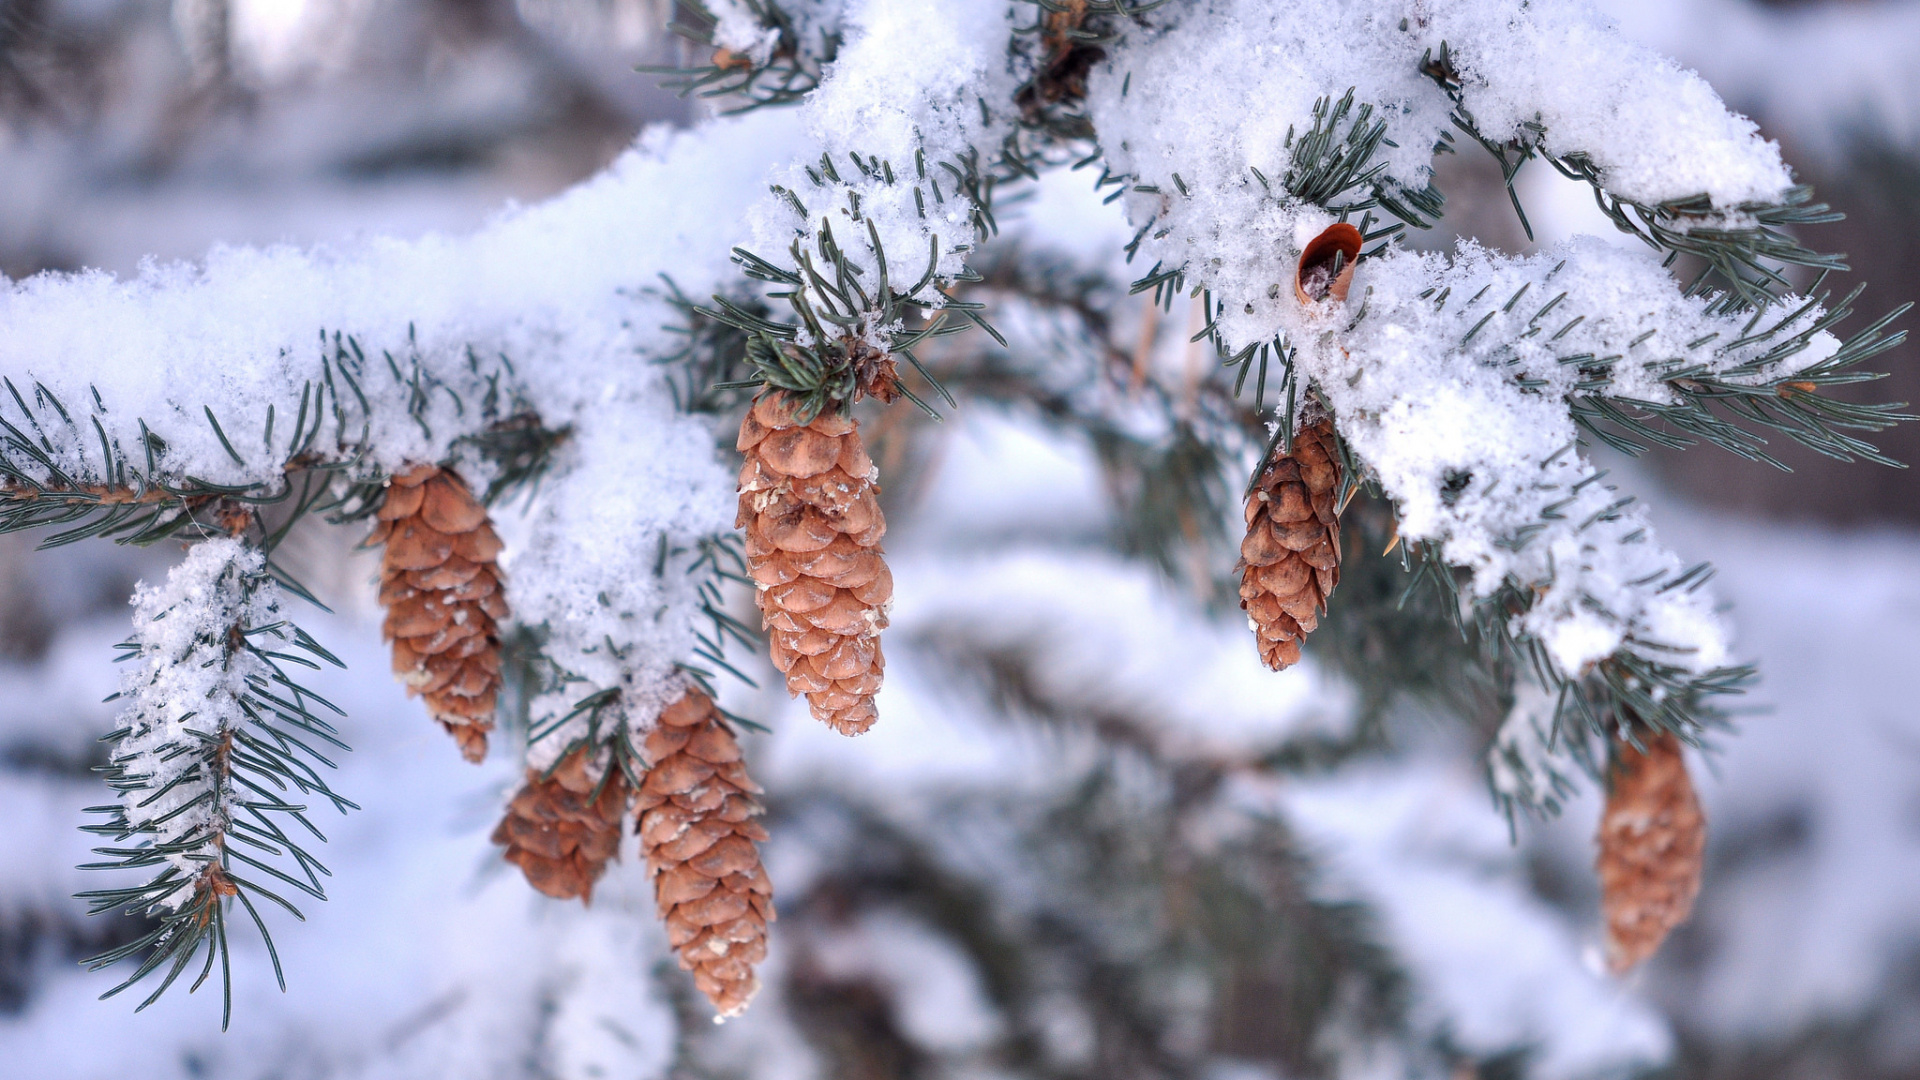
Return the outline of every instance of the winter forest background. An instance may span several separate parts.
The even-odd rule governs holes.
[[[1279,676],[1261,670],[1198,524],[1151,505],[1152,478],[1182,468],[1177,451],[1144,458],[1133,434],[1067,423],[983,382],[939,425],[899,404],[867,436],[883,471],[896,587],[885,723],[853,742],[815,725],[752,657],[761,691],[729,683],[724,702],[772,728],[746,742],[770,809],[767,858],[782,908],[764,992],[748,1015],[719,1027],[670,962],[641,867],[629,850],[584,909],[533,895],[487,838],[521,767],[511,751],[470,768],[390,677],[361,527],[302,526],[285,555],[336,610],[301,618],[348,665],[314,683],[347,711],[339,786],[365,808],[329,828],[330,899],[277,935],[289,990],[278,994],[256,948],[241,943],[233,1030],[220,1034],[213,995],[174,992],[138,1015],[75,962],[126,939],[129,927],[84,913],[82,808],[101,801],[97,766],[134,582],[161,580],[180,551],[93,543],[33,554],[35,535],[0,536],[0,1076],[69,1077],[1195,1077],[1224,1080],[1309,1076],[1887,1078],[1920,1076],[1920,603],[1920,476],[1787,449],[1791,477],[1708,447],[1604,462],[1646,495],[1667,544],[1717,565],[1741,657],[1762,663],[1766,679],[1697,775],[1710,826],[1706,884],[1693,917],[1647,967],[1622,980],[1601,972],[1590,784],[1552,821],[1522,818],[1516,843],[1489,804],[1484,755],[1500,716],[1441,717],[1435,704],[1314,660]],[[0,266],[9,276],[203,257],[216,245],[322,245],[475,231],[508,204],[548,199],[607,166],[649,125],[687,125],[705,113],[633,67],[687,61],[656,0],[0,0]],[[1882,310],[1920,293],[1920,4],[1865,0],[1604,0],[1627,34],[1701,72],[1847,220],[1820,228],[1822,249],[1846,252]],[[1583,233],[1618,239],[1583,187],[1537,167],[1518,181],[1536,239],[1520,232],[1490,158],[1442,158],[1449,213],[1426,247],[1462,234],[1514,253]],[[1081,174],[1058,171],[1000,209],[1003,238],[1036,265],[1098,265],[1133,232]],[[1198,365],[1187,308],[1156,314],[1114,278],[1063,284],[1176,408]],[[1873,400],[1920,400],[1915,345],[1884,355]],[[1272,773],[1256,812],[1236,816],[1221,791],[1248,769]],[[1879,438],[1892,457],[1920,461],[1920,424]],[[495,509],[512,548],[517,510]]]

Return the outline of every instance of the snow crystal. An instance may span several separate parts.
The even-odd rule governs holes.
[[[778,25],[769,25],[754,10],[758,5],[739,0],[705,0],[705,7],[717,20],[712,32],[714,44],[750,59],[755,66],[766,66],[773,58],[781,36]],[[813,50],[824,48],[825,41],[842,33],[840,23],[843,0],[780,0],[779,9],[787,18],[801,51],[813,56]]]
[[[875,289],[879,276],[867,274],[883,261],[892,288],[936,307],[943,302],[937,288],[961,274],[977,233],[986,229],[964,190],[968,169],[981,170],[996,145],[1013,129],[1010,100],[1018,83],[1005,58],[1011,26],[1007,9],[970,0],[865,0],[845,13],[847,40],[826,79],[801,107],[802,121],[818,145],[779,173],[771,195],[757,203],[751,214],[755,253],[777,264],[790,264],[789,245],[816,252],[826,231],[860,268],[862,289]],[[868,326],[862,331],[873,334],[888,328]]]
[[[714,483],[711,430],[659,399],[611,399],[604,406],[624,417],[624,424],[586,426],[560,450],[523,546],[505,559],[518,622],[543,630],[542,652],[569,677],[535,702],[535,716],[562,716],[593,690],[620,689],[620,714],[635,730],[649,727],[660,710],[686,689],[674,669],[693,655],[699,576],[689,571],[704,538],[730,530],[734,508],[730,487]],[[529,764],[542,769],[588,730],[584,714],[555,730],[532,747]],[[666,529],[636,532],[636,522],[669,522]],[[645,481],[636,482],[635,469],[646,469]],[[526,581],[545,583],[542,588],[525,589]]]

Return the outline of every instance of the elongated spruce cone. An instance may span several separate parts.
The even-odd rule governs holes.
[[[1334,499],[1340,485],[1340,467],[1334,450],[1332,420],[1323,420],[1301,429],[1294,437],[1291,454],[1276,452],[1262,472],[1246,504],[1247,533],[1241,547],[1241,606],[1246,610],[1264,663],[1275,671],[1299,662],[1303,638],[1314,629],[1338,581],[1341,555],[1338,519]]]
[[[741,1013],[760,986],[753,966],[765,958],[767,925],[776,918],[769,881],[755,843],[767,840],[767,833],[755,819],[764,811],[754,796],[762,790],[746,774],[737,742],[710,698],[694,689],[664,711],[644,744],[651,764],[636,803],[641,846],[654,880],[657,905],[682,968],[691,971],[696,984],[723,1018]]]
[[[1601,886],[1608,967],[1617,974],[1626,971],[1652,956],[1669,932],[1688,917],[1701,883],[1706,834],[1704,818],[1687,770],[1679,741],[1667,732],[1644,735],[1645,754],[1624,742],[1617,743],[1607,799],[1596,840],[1598,848],[1596,867]]]
[[[503,548],[484,509],[456,474],[429,464],[393,476],[378,514],[378,524],[367,543],[384,545],[380,600],[387,609],[384,637],[392,642],[393,668],[412,695],[422,696],[431,715],[454,736],[465,759],[477,762],[484,758],[501,680],[498,622],[508,616],[503,576],[495,561]]]
[[[792,400],[782,391],[771,391],[758,398],[742,424],[737,445],[746,458],[740,475],[738,517],[773,662],[784,673],[790,694],[806,693],[813,715],[844,735],[866,732],[878,718],[872,697],[881,687],[884,662],[878,634],[887,624],[893,582],[879,545],[886,526],[877,499],[877,470],[862,445],[855,420],[825,412],[804,426],[794,420]]]
[[[565,756],[545,778],[536,770],[528,770],[526,782],[510,803],[506,813],[491,837],[494,843],[506,846],[505,860],[520,867],[528,882],[537,890],[553,898],[590,900],[592,888],[611,860],[617,858],[623,824],[632,792],[621,769],[611,765],[596,777],[591,769],[588,748],[582,747]]]

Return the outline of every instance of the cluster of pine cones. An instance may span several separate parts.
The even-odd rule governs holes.
[[[591,747],[577,747],[544,776],[531,770],[493,836],[536,889],[554,898],[590,900],[593,885],[617,854],[626,817],[631,811],[672,949],[722,1017],[743,1012],[758,986],[753,967],[766,956],[767,924],[775,919],[771,885],[755,844],[766,840],[758,787],[747,775],[736,738],[709,697],[691,689],[662,713],[643,746],[649,765],[635,790],[619,766],[604,762],[595,769]]]
[[[593,886],[618,853],[626,818],[632,813],[671,946],[722,1017],[744,1010],[758,986],[753,967],[766,955],[766,924],[775,918],[769,882],[756,843],[766,840],[758,787],[747,774],[736,738],[710,697],[691,688],[662,714],[643,742],[644,769],[635,783],[608,747],[577,746],[544,774],[530,771],[492,836],[535,888],[551,897],[590,900]],[[369,543],[382,545],[381,599],[396,672],[410,693],[420,695],[469,760],[483,759],[501,680],[499,621],[507,617],[503,574],[495,562],[502,549],[486,510],[456,473],[423,465],[391,477]]]
[[[740,1013],[753,995],[775,909],[757,844],[766,840],[757,793],[724,715],[706,694],[690,688],[646,731],[639,762],[612,745],[579,745],[545,773],[530,771],[492,837],[537,890],[555,898],[590,900],[593,887],[618,852],[629,813],[653,882],[658,909],[678,958],[723,1017]],[[837,408],[809,410],[794,393],[767,389],[743,418],[736,446],[743,456],[737,518],[773,663],[794,695],[805,694],[814,716],[845,736],[872,728],[885,665],[878,635],[887,625],[893,583],[880,544],[885,532],[875,469],[851,417]],[[454,472],[423,465],[392,477],[370,542],[383,545],[381,592],[396,673],[474,761],[483,758],[500,684],[499,622],[508,616],[496,537],[484,507]],[[1247,497],[1239,593],[1263,663],[1276,671],[1295,664],[1338,583],[1342,553],[1338,502],[1345,487],[1334,422],[1320,413],[1265,460]],[[1643,961],[1688,913],[1699,884],[1705,827],[1679,746],[1672,734],[1639,732],[1639,743],[1618,742],[1598,843],[1609,962],[1618,972]],[[1359,231],[1342,223],[1310,243],[1300,262],[1295,291],[1303,306],[1344,299],[1359,246]],[[891,401],[890,362],[861,383],[867,395]]]

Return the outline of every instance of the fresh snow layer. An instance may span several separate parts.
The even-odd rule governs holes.
[[[219,484],[276,483],[297,433],[307,392],[332,378],[320,452],[352,457],[365,422],[367,458],[387,469],[456,456],[476,486],[487,482],[486,463],[458,442],[504,414],[532,410],[551,429],[571,428],[526,541],[510,556],[510,601],[524,625],[546,628],[548,656],[589,683],[536,705],[559,714],[592,691],[621,686],[630,719],[645,724],[677,687],[672,673],[693,651],[694,583],[683,571],[699,538],[731,528],[732,482],[704,421],[678,412],[668,370],[652,361],[673,347],[663,327],[681,320],[664,298],[663,274],[693,297],[706,297],[728,279],[740,208],[759,198],[768,166],[793,155],[801,140],[789,118],[776,115],[714,122],[695,132],[652,131],[600,176],[539,207],[508,210],[474,236],[360,243],[338,249],[216,248],[202,264],[152,264],[125,282],[99,272],[42,275],[0,288],[0,367],[38,404],[41,389],[75,415],[73,435],[55,441],[54,463],[83,482],[102,481],[101,437],[137,468],[145,459],[142,424],[166,442],[155,469],[175,483],[192,476]],[[343,381],[351,364],[370,406],[362,411]],[[411,385],[425,386],[423,406],[410,412]],[[62,434],[42,403],[36,423]]]
[[[1812,156],[1828,167],[1843,165],[1859,144],[1911,151],[1920,145],[1920,10],[1904,3],[1770,5],[1747,0],[1600,0],[1599,6],[1635,40],[1669,54],[1703,74],[1725,99],[1756,117],[1797,154]]]

